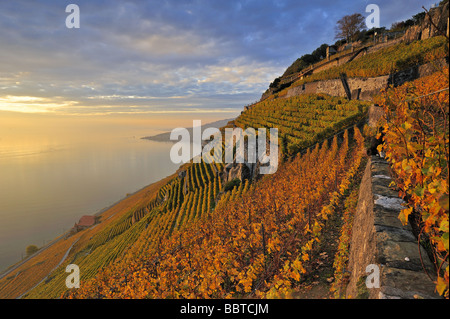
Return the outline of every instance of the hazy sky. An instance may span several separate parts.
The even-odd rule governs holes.
[[[323,43],[334,43],[334,25],[343,15],[358,12],[366,16],[365,9],[368,4],[375,2],[381,9],[381,25],[389,27],[393,22],[404,20],[421,11],[421,5],[428,7],[435,1],[417,0],[381,0],[371,1],[325,0],[306,1],[300,0],[186,0],[115,1],[109,0],[53,0],[0,0],[0,110],[28,112],[52,112],[60,114],[77,114],[136,113],[198,111],[216,112],[242,109],[243,105],[256,101],[275,77],[279,76],[298,57],[313,50]],[[81,15],[81,27],[77,29],[66,29],[66,6],[71,3],[78,4]]]

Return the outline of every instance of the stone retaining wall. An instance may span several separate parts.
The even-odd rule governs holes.
[[[404,299],[423,298],[427,299],[440,297],[435,291],[435,285],[425,272],[424,267],[431,276],[433,272],[433,266],[424,249],[418,245],[417,240],[413,233],[410,225],[403,226],[398,218],[403,201],[398,195],[398,191],[389,187],[392,180],[389,164],[383,159],[377,156],[372,156],[368,162],[361,185],[358,203],[354,219],[349,262],[350,281],[347,288],[346,294],[348,298],[395,299]],[[373,268],[367,273],[365,268],[370,265],[375,265],[379,270],[379,288],[372,288],[368,289],[365,283],[366,277],[374,275]]]
[[[352,92],[352,100],[356,96],[355,92],[360,90],[359,99],[370,101],[373,95],[378,94],[381,90],[386,88],[390,85],[399,86],[406,82],[430,75],[448,65],[448,60],[444,58],[422,65],[417,65],[390,75],[368,78],[356,77],[347,79],[349,87]],[[347,97],[344,88],[340,79],[330,79],[332,80],[327,80],[305,83],[306,84],[289,88],[285,97],[288,98],[294,96],[313,93],[324,93],[333,96]]]

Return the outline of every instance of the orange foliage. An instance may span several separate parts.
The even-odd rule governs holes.
[[[427,240],[431,246],[437,271],[436,290],[448,299],[449,275],[448,257],[449,253],[449,129],[449,69],[445,69],[434,74],[387,91],[378,98],[378,103],[384,106],[386,117],[384,122],[385,144],[381,146],[396,175],[396,183],[400,190],[400,195],[406,199],[409,205],[399,215],[400,220],[406,225],[411,214],[416,211],[419,218],[415,222],[420,229],[420,235],[421,239]]]
[[[343,143],[339,147],[336,136],[330,146],[327,141],[281,167],[274,175],[263,178],[251,187],[244,183],[223,200],[219,201],[214,211],[181,229],[175,229],[170,233],[164,231],[163,216],[154,218],[135,245],[124,257],[76,290],[62,296],[70,298],[233,298],[246,296],[261,297],[277,297],[288,293],[306,271],[304,263],[308,260],[310,251],[318,240],[323,222],[329,212],[322,209],[333,204],[332,200],[344,191],[362,157],[362,136],[355,127],[356,146],[353,148],[346,131]]]

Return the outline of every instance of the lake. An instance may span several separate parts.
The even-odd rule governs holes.
[[[0,121],[0,271],[23,258],[27,245],[33,244],[40,247],[69,229],[77,222],[81,216],[93,214],[138,190],[175,172],[179,165],[172,163],[169,156],[172,143],[167,143],[144,140],[140,137],[171,130],[175,123],[152,118],[148,121],[136,119],[101,121],[83,119],[67,121],[59,119],[53,121],[38,117],[36,122],[30,115],[26,120],[22,118],[15,122],[3,116]],[[188,127],[193,124],[191,120],[186,118],[178,123]],[[222,118],[230,118],[228,113]]]

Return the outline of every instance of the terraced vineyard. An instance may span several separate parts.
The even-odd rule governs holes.
[[[35,285],[39,283],[54,267],[56,267],[72,244],[80,237],[78,236],[72,236],[71,238],[59,241],[53,245],[44,253],[38,252],[37,256],[27,261],[18,269],[11,272],[0,280],[0,299],[9,298],[16,298],[25,293]]]
[[[310,146],[326,137],[334,134],[348,126],[355,123],[364,118],[369,104],[366,102],[353,100],[349,101],[344,98],[331,96],[323,94],[309,94],[284,99],[266,100],[255,105],[255,106],[241,114],[235,121],[235,125],[244,129],[248,127],[260,128],[261,127],[272,128],[270,127],[278,128],[283,141],[283,149],[287,155],[291,155],[306,147]]]
[[[86,281],[93,277],[103,268],[111,264],[117,259],[124,260],[129,250],[133,251],[133,257],[147,250],[155,249],[176,230],[182,229],[191,223],[197,221],[206,216],[216,205],[222,186],[219,171],[223,168],[223,164],[208,164],[202,162],[188,165],[184,174],[173,178],[160,188],[154,199],[144,206],[138,206],[124,214],[113,223],[96,233],[83,246],[43,283],[24,297],[27,298],[34,298],[42,296],[56,298],[65,291],[66,265],[73,263],[77,264],[81,270],[81,282]],[[234,190],[230,191],[233,197],[240,193],[247,183],[243,183]],[[225,201],[230,196],[224,196]]]
[[[189,163],[180,168],[177,174],[159,187],[152,199],[133,206],[87,238],[84,235],[74,248],[74,252],[67,259],[47,280],[27,294],[25,298],[47,297],[56,298],[66,291],[65,284],[65,266],[70,263],[79,264],[82,284],[101,276],[102,269],[128,264],[130,268],[138,267],[141,256],[151,255],[159,260],[167,253],[166,245],[173,240],[183,240],[184,233],[209,219],[216,210],[225,211],[245,194],[251,191],[254,187],[250,180],[244,180],[230,188],[225,186],[223,176],[224,164],[215,162],[209,165],[203,161],[199,163]],[[275,101],[268,101],[259,103],[236,119],[235,125],[244,128],[249,126],[257,128],[264,127],[278,127],[289,149],[289,155],[294,155],[300,148],[312,145],[316,142],[360,121],[366,115],[367,103],[322,95],[310,95]]]
[[[65,296],[79,298],[91,297],[122,298],[218,298],[251,296],[264,297],[282,296],[294,289],[303,275],[308,272],[308,260],[328,216],[333,213],[335,205],[347,194],[347,190],[360,166],[363,152],[363,138],[356,127],[354,133],[355,142],[350,141],[348,131],[344,132],[340,146],[336,136],[330,146],[327,140],[321,145],[281,167],[275,175],[261,180],[250,187],[246,182],[235,188],[219,201],[213,213],[170,234],[171,214],[162,215],[144,231],[134,247],[127,252],[126,256],[75,291]]]
[[[305,83],[323,80],[335,79],[339,78],[340,74],[344,73],[349,77],[375,77],[392,73],[420,64],[431,62],[444,57],[448,56],[447,39],[443,36],[439,36],[423,40],[418,40],[409,44],[404,42],[385,48],[352,61],[346,64],[325,70],[311,75],[292,84],[292,87],[299,86]],[[279,92],[278,96],[283,96],[288,91],[286,90]]]
[[[186,164],[172,177],[155,190],[153,197],[131,207],[97,230],[88,232],[91,236],[82,235],[67,260],[43,282],[27,294],[25,298],[47,297],[56,298],[65,293],[65,266],[71,262],[80,266],[83,289],[73,295],[77,297],[186,297],[245,296],[276,296],[283,292],[287,293],[306,270],[309,253],[318,237],[325,219],[333,212],[334,207],[345,193],[361,162],[361,138],[356,128],[357,143],[352,145],[345,129],[361,122],[366,116],[369,103],[321,94],[312,94],[269,100],[257,103],[240,115],[232,124],[241,128],[278,128],[283,156],[294,164],[288,163],[277,176],[288,170],[303,187],[300,193],[310,197],[319,196],[314,205],[306,199],[296,203],[290,203],[291,198],[279,193],[275,202],[286,202],[292,211],[298,211],[299,215],[283,215],[282,219],[295,226],[290,232],[307,234],[309,239],[294,247],[288,236],[284,245],[277,240],[287,234],[274,228],[263,206],[269,202],[256,202],[262,209],[247,216],[249,207],[243,210],[239,207],[247,193],[259,199],[258,193],[275,192],[272,184],[293,183],[289,178],[264,179],[256,185],[247,179],[230,187],[224,184],[224,164],[215,162],[211,164],[203,162]],[[233,263],[224,268],[225,262],[218,254],[227,254],[217,246],[210,247],[204,236],[205,232],[229,232],[233,238],[240,238],[243,233],[237,230],[208,228],[212,219],[222,226],[235,219],[250,222],[245,227],[258,231],[246,251],[253,251],[261,239],[261,220],[268,237],[266,249],[272,251],[271,261],[255,251],[254,260],[241,263],[248,257],[240,256],[231,245],[229,251],[235,251],[235,261],[239,260],[240,267]],[[426,60],[440,56],[441,40],[437,38],[429,41],[418,51],[413,49],[410,54],[394,60],[400,50],[405,50],[404,45],[388,48],[396,65],[404,67],[403,61],[415,61],[424,56]],[[320,149],[318,144],[344,130],[343,144],[338,149],[336,137],[329,150],[326,141]],[[186,286],[173,286],[175,282],[195,274],[198,287]],[[213,275],[208,272],[211,265],[201,259],[208,253],[218,272]],[[353,63],[358,71],[362,58],[346,65],[346,71],[351,71]],[[316,144],[314,152],[309,151],[300,158],[295,154]],[[306,185],[319,183],[315,193],[305,191]],[[174,262],[184,265],[187,272],[171,268]],[[225,284],[220,287],[209,281],[219,277]],[[330,69],[320,77],[332,77],[336,70]],[[328,169],[315,163],[318,159],[328,165]],[[314,176],[308,176],[304,169],[316,171]],[[292,258],[285,255],[277,255],[277,251],[289,252]],[[144,281],[144,274],[151,274],[152,280]],[[385,72],[383,64],[375,72]],[[158,280],[158,286],[153,286],[153,279]],[[200,268],[195,271],[193,262]],[[367,68],[372,69],[371,64],[365,64]],[[208,284],[215,288],[204,288]],[[330,162],[335,157],[336,163]]]

